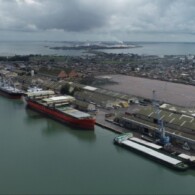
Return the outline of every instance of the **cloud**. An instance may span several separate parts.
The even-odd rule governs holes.
[[[133,33],[148,33],[193,34],[195,33],[195,0],[189,0],[186,1],[182,0],[105,0],[45,0],[0,0],[0,30],[34,32],[63,31],[67,33],[79,33],[88,35],[91,33],[95,35],[101,34],[114,35]]]
[[[0,17],[3,20],[0,20],[3,24],[2,28],[8,28],[6,29],[12,28],[18,30],[25,30],[29,25],[32,26],[32,25],[38,27],[36,28],[41,30],[56,29],[62,29],[65,31],[84,31],[97,28],[105,25],[107,21],[107,15],[103,13],[103,6],[98,10],[90,1],[80,0],[59,0],[55,1],[51,0],[39,0],[41,1],[33,0],[16,0],[10,1],[8,3],[4,0],[0,0],[0,6],[1,8],[8,11],[0,12],[2,13]],[[22,24],[24,26],[21,28]],[[11,12],[8,10],[12,10]],[[2,21],[6,21],[3,23]]]
[[[45,12],[43,16],[42,14],[41,20],[37,21],[37,25],[39,28],[46,29],[62,29],[66,31],[74,31],[78,32],[83,31],[94,29],[102,26],[105,25],[107,16],[96,10],[95,11],[95,7],[91,7],[90,5],[85,3],[85,4],[81,1],[72,0],[70,1],[65,1],[57,0],[59,1],[55,1],[52,3],[48,4],[46,9],[50,11],[49,12]]]

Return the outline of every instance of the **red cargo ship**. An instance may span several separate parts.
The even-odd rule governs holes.
[[[36,91],[38,92],[27,93],[26,98],[27,106],[39,112],[46,114],[46,115],[55,119],[59,121],[67,124],[76,128],[79,128],[87,130],[94,130],[95,122],[95,120],[90,114],[82,112],[71,107],[71,102],[74,101],[74,98],[70,96],[54,96],[54,92],[52,91]]]

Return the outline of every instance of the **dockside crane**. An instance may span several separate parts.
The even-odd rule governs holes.
[[[156,114],[157,118],[158,129],[156,133],[157,133],[157,136],[159,140],[157,141],[164,146],[170,144],[170,137],[165,135],[165,130],[163,121],[160,116],[160,113],[159,104],[156,99],[156,92],[157,91],[153,90],[153,103],[154,113]]]

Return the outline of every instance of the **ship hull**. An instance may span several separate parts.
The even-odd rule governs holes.
[[[0,95],[11,99],[21,99],[21,98],[23,94],[24,93],[16,93],[9,91],[7,91],[0,89]]]
[[[179,166],[171,164],[160,159],[159,159],[147,154],[147,153],[140,151],[134,148],[128,146],[121,143],[118,143],[118,142],[114,140],[114,144],[115,144],[126,149],[134,152],[140,155],[140,154],[147,158],[166,166],[166,167],[179,171],[185,171],[189,168],[185,163],[185,166],[181,167],[183,166]]]
[[[40,104],[29,99],[27,101],[26,99],[27,105],[28,107],[50,117],[51,118],[52,118],[66,124],[72,127],[87,130],[94,130],[95,123],[95,119],[80,119],[74,118],[63,113],[59,111]]]

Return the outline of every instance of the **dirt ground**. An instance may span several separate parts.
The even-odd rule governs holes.
[[[140,97],[153,99],[152,98],[152,91],[155,90],[156,92],[156,99],[165,102],[181,106],[195,108],[195,86],[180,84],[162,81],[148,79],[129,76],[121,75],[108,75],[112,77],[112,81],[114,81],[118,83],[113,85],[108,84],[108,85],[101,86],[101,88],[108,89],[119,92]]]

